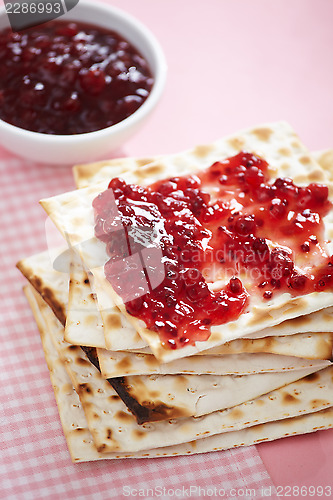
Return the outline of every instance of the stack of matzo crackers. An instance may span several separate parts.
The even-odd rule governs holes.
[[[95,238],[93,200],[106,189],[111,178],[120,177],[127,182],[143,185],[175,176],[192,174],[245,150],[260,156],[269,163],[271,178],[292,177],[296,184],[305,185],[315,181],[330,185],[330,172],[333,168],[333,153],[310,155],[289,126],[282,122],[241,132],[212,144],[179,154],[155,159],[123,159],[74,167],[77,190],[41,202],[71,250],[50,248],[47,252],[23,260],[17,265],[29,282],[25,291],[39,328],[63,427],[73,462],[103,459],[155,457],[200,453],[232,448],[333,427],[333,368],[331,364],[333,337],[333,293],[329,291],[293,296],[288,293],[278,294],[269,302],[250,300],[249,307],[236,321],[212,326],[209,339],[176,350],[166,348],[158,334],[130,314],[105,277],[104,265],[108,258],[103,244]],[[333,210],[325,218],[326,239],[330,240],[333,232]],[[332,254],[333,248],[329,240],[328,246]]]

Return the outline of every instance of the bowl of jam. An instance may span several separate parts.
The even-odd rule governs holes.
[[[136,132],[155,107],[161,96],[165,83],[167,69],[163,51],[153,34],[137,20],[121,10],[96,2],[81,1],[73,10],[55,20],[17,32],[12,31],[5,11],[0,12],[0,125],[0,143],[9,150],[31,160],[50,164],[71,164],[97,160],[104,157],[123,143]]]

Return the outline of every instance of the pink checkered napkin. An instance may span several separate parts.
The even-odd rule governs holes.
[[[63,434],[37,328],[22,291],[23,279],[15,268],[15,263],[20,259],[46,249],[44,226],[45,216],[38,203],[39,199],[57,194],[74,188],[71,169],[43,167],[10,156],[0,150],[0,177],[1,181],[0,214],[0,313],[1,317],[0,328],[1,341],[0,362],[0,499],[89,499],[132,498],[140,488],[146,493],[145,498],[171,498],[174,491],[174,498],[203,498],[205,494],[211,498],[231,495],[235,498],[239,489],[239,498],[252,498],[251,493],[245,494],[245,490],[256,489],[255,499],[262,498],[262,488],[274,487],[255,447],[242,448],[229,451],[192,456],[155,459],[111,461],[78,464],[72,465]]]

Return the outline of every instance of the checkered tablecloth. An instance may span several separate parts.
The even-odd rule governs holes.
[[[0,149],[0,296],[0,342],[0,499],[89,499],[110,499],[133,498],[145,492],[145,498],[208,498],[262,498],[262,488],[274,487],[255,447],[251,447],[189,457],[99,462],[72,465],[66,446],[37,328],[22,291],[23,279],[14,264],[20,259],[46,249],[44,224],[46,218],[38,202],[40,198],[54,195],[74,188],[71,170],[64,167],[58,168],[36,165],[9,155]]]

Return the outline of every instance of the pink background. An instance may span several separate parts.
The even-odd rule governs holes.
[[[165,52],[169,69],[167,85],[162,100],[153,115],[137,135],[126,144],[115,156],[141,156],[170,153],[189,148],[198,143],[205,143],[248,126],[283,119],[290,122],[311,150],[333,148],[333,61],[332,57],[333,39],[333,2],[329,0],[199,0],[114,0],[110,3],[131,13],[143,22],[155,33]],[[292,438],[263,444],[257,447],[275,485],[327,485],[332,484],[333,463],[330,452],[333,448],[333,431],[324,431],[309,436]],[[52,177],[52,173],[48,168],[42,173]],[[60,169],[53,172],[57,176],[64,170]]]
[[[333,7],[331,0],[207,0],[203,1],[197,0],[115,0],[109,3],[120,7],[134,15],[148,26],[158,38],[164,50],[168,61],[169,71],[168,81],[163,100],[148,124],[124,149],[124,153],[147,154],[174,152],[196,144],[211,141],[227,133],[258,123],[283,119],[290,122],[310,149],[319,149],[333,147],[333,99],[332,90],[333,68],[332,60],[333,34],[332,29]]]

